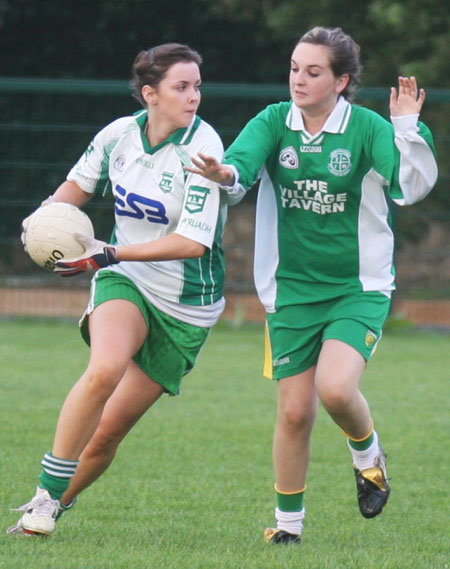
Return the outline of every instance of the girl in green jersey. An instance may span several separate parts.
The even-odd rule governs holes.
[[[278,381],[278,410],[273,449],[277,506],[275,510],[276,527],[265,530],[265,540],[270,543],[299,543],[305,514],[304,497],[310,452],[310,438],[319,401],[345,434],[352,458],[360,513],[368,519],[381,513],[390,493],[386,470],[386,457],[374,429],[371,412],[359,386],[365,367],[380,338],[394,288],[393,241],[387,195],[400,205],[415,203],[427,195],[437,179],[437,170],[431,134],[418,118],[426,93],[417,89],[415,77],[399,77],[398,88],[391,88],[390,101],[391,124],[375,113],[351,103],[360,75],[359,46],[340,29],[313,28],[300,39],[292,53],[289,82],[291,101],[269,106],[249,122],[225,154],[224,164],[203,153],[193,160],[196,167],[189,170],[219,183],[230,196],[245,192],[260,177],[256,219],[255,280],[258,295],[267,312],[265,375]]]

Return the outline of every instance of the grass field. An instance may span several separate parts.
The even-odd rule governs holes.
[[[48,539],[6,536],[4,532],[19,516],[8,511],[32,498],[43,452],[50,449],[55,422],[65,394],[86,365],[88,353],[74,323],[2,321],[0,325],[0,352],[3,372],[0,384],[0,457],[1,461],[0,498],[1,508],[0,569],[279,569],[290,568],[325,569],[442,569],[450,567],[449,524],[449,399],[448,384],[450,365],[449,336],[410,331],[386,333],[366,373],[362,388],[371,403],[374,419],[389,459],[392,495],[383,515],[370,521],[361,517],[357,509],[354,480],[344,437],[321,409],[315,428],[306,502],[307,512],[302,546],[276,547],[263,544],[262,530],[273,523],[274,506],[271,443],[275,412],[275,385],[261,377],[262,327],[232,328],[222,323],[212,332],[195,371],[185,379],[181,397],[164,397],[141,421],[123,443],[114,464],[99,481],[82,495],[75,509],[60,520],[56,533]]]

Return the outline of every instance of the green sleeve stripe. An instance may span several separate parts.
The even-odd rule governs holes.
[[[218,249],[215,243],[212,250],[208,249],[202,258],[188,259],[184,261],[184,286],[180,299],[180,303],[191,305],[209,305],[219,301],[223,294],[224,268],[224,264],[223,251]]]
[[[110,155],[117,143],[118,139],[114,139],[107,144],[104,148],[104,155],[102,161],[98,179],[94,187],[94,193],[99,195],[105,196],[112,192],[111,182],[109,178],[109,161]]]
[[[221,214],[219,214],[214,241],[211,249],[207,249],[206,253],[200,258],[190,259],[184,260],[184,284],[182,293],[180,297],[180,303],[191,305],[200,305],[200,306],[212,304],[218,301],[222,298],[225,275],[225,259],[222,247],[222,237],[224,224],[224,220]]]

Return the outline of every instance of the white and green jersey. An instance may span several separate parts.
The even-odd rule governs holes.
[[[288,102],[271,105],[249,122],[225,154],[225,162],[235,169],[237,181],[230,194],[249,187],[261,176],[257,205],[254,277],[258,296],[268,312],[275,312],[278,307],[301,303],[319,302],[357,291],[379,291],[389,297],[394,288],[393,241],[387,195],[400,205],[413,203],[423,198],[431,189],[438,177],[431,134],[425,125],[417,122],[417,115],[393,118],[394,127],[373,111],[353,105],[341,97],[321,132],[311,136],[305,129],[300,108]]]
[[[199,152],[216,157],[220,162],[224,156],[222,142],[212,127],[196,116],[189,128],[179,129],[158,146],[151,147],[145,134],[148,113],[144,110],[132,116],[120,118],[108,125],[97,134],[83,155],[69,173],[66,179],[76,182],[85,193],[113,194],[115,217],[114,242],[119,246],[152,241],[174,232],[204,245],[207,249],[202,258],[153,262],[123,262],[107,268],[129,277],[152,303],[168,314],[191,324],[209,327],[215,323],[223,309],[224,257],[221,243],[227,208],[218,186],[200,176],[186,172],[183,167],[190,164],[190,156],[196,156]]]

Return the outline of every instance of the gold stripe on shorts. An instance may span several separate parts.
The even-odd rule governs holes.
[[[269,331],[267,321],[265,327],[265,349],[264,368],[263,373],[264,377],[269,379],[273,379],[273,364],[272,351],[270,342]]]

